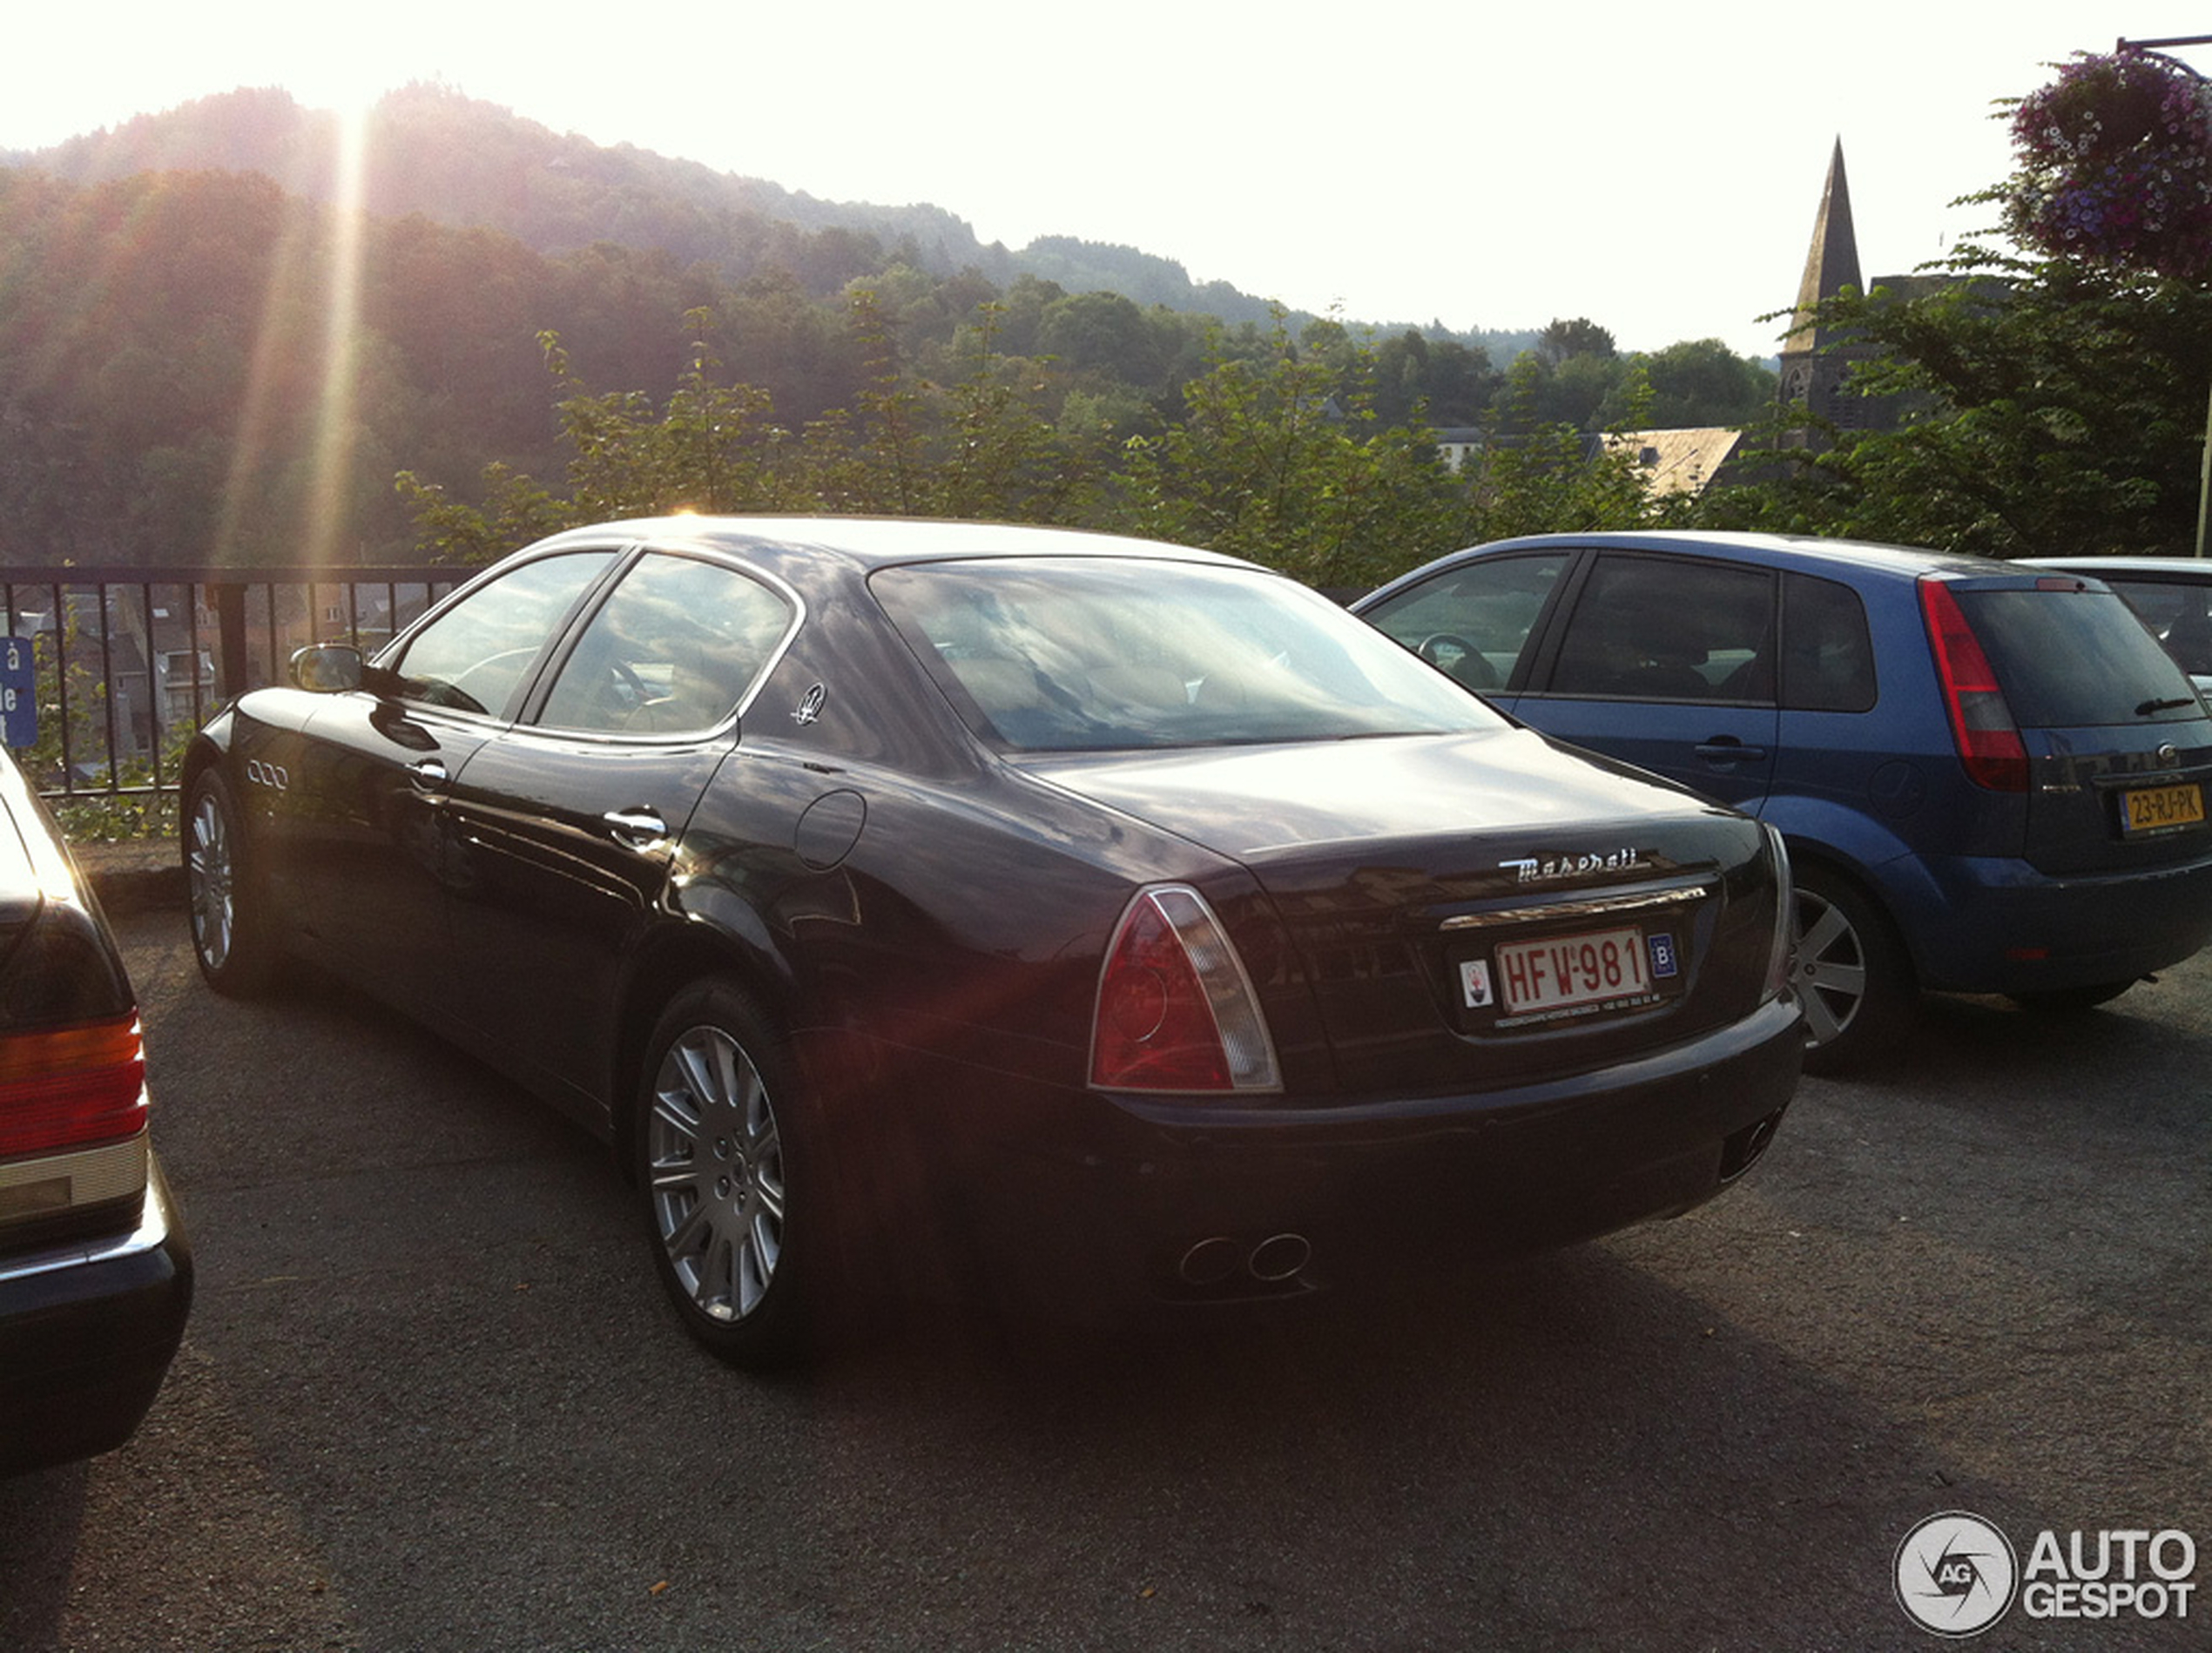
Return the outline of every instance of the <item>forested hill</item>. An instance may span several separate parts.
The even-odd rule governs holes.
[[[420,214],[450,226],[497,230],[555,258],[600,242],[668,253],[685,263],[705,263],[734,283],[770,267],[790,269],[813,286],[865,273],[886,255],[942,278],[972,269],[1001,288],[1027,273],[1073,293],[1116,292],[1140,305],[1265,324],[1271,302],[1222,281],[1194,282],[1180,262],[1136,249],[1054,234],[1018,251],[980,240],[969,223],[936,205],[885,206],[838,202],[625,145],[606,148],[441,86],[417,84],[388,95],[372,112],[362,205],[379,218]],[[264,173],[295,196],[327,204],[336,199],[341,134],[335,114],[306,108],[273,87],[217,95],[36,152],[0,153],[0,165],[24,166],[83,185],[152,172],[218,170]],[[1535,334],[1507,331],[1447,335],[1484,348],[1502,361],[1534,344]]]
[[[462,505],[530,487],[596,500],[589,472],[606,433],[660,413],[710,442],[742,448],[766,484],[729,496],[794,509],[917,509],[913,498],[868,490],[939,467],[1047,477],[1062,492],[1039,504],[976,486],[961,500],[968,513],[1093,522],[1083,511],[1159,495],[1168,468],[1193,468],[1213,428],[1242,428],[1221,395],[1278,370],[1302,375],[1290,404],[1319,409],[1327,431],[1390,430],[1415,469],[1435,464],[1434,428],[1479,426],[1510,437],[1555,428],[1575,433],[1656,424],[1738,426],[1772,399],[1772,374],[1709,340],[1625,356],[1595,321],[1554,321],[1538,336],[1378,330],[1328,318],[1288,317],[1141,252],[1053,237],[1012,254],[938,207],[843,207],[630,148],[604,149],[439,88],[414,88],[380,105],[357,192],[338,190],[338,122],[273,91],[231,93],[28,157],[0,157],[0,564],[270,563],[314,552],[364,563],[406,560],[422,542],[419,487]],[[1366,498],[1332,473],[1317,474],[1322,496]]]

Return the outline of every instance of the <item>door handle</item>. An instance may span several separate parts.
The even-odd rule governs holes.
[[[1723,736],[1699,744],[1695,749],[1696,754],[1706,762],[1716,764],[1731,764],[1761,761],[1767,756],[1765,749],[1745,745],[1734,738]]]
[[[666,840],[669,835],[667,827],[659,813],[650,806],[638,806],[607,812],[602,817],[616,840],[634,848],[649,849]]]
[[[416,790],[426,793],[442,792],[448,783],[448,772],[442,762],[435,759],[423,759],[407,766],[407,772],[411,783]]]

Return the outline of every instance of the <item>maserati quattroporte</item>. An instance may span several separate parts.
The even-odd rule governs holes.
[[[185,840],[199,961],[218,990],[246,991],[284,958],[309,959],[407,1009],[516,1076],[611,1144],[634,1181],[655,1266],[691,1333],[740,1364],[788,1357],[822,1305],[878,1283],[1040,1292],[1076,1305],[1289,1296],[1453,1254],[1564,1242],[1698,1204],[1744,1171],[1770,1142],[1797,1078],[1803,1036],[1788,982],[1787,866],[1770,830],[1640,771],[1576,754],[1512,722],[1319,596],[1258,566],[1164,544],[1062,531],[948,523],[678,517],[563,532],[495,565],[369,657],[346,644],[303,649],[287,685],[251,692],[213,719],[188,755]]]

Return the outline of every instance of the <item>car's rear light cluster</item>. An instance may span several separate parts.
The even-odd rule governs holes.
[[[147,1100],[139,1020],[134,1014],[68,1028],[0,1036],[0,1157],[8,1158],[91,1147],[132,1137],[146,1127]]]
[[[1178,884],[1144,890],[1129,905],[1109,945],[1097,995],[1092,1044],[1091,1083],[1103,1088],[1181,1092],[1268,1091],[1281,1086],[1273,1046],[1249,979],[1218,921],[1197,890]]]
[[[1995,791],[2024,792],[2027,787],[2029,766],[2024,744],[1988,658],[1956,597],[1943,581],[1924,577],[1919,584],[1922,608],[1959,758],[1972,779]]]

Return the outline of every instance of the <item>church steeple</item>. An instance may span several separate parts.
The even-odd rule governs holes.
[[[1845,287],[1863,289],[1841,140],[1837,138],[1797,301],[1797,315],[1802,320],[1820,302],[1832,297]]]
[[[1838,395],[1846,364],[1834,341],[1813,319],[1817,306],[1847,287],[1864,290],[1853,226],[1840,136],[1835,143],[1790,330],[1781,352],[1779,395],[1784,405],[1797,405],[1840,423],[1855,423],[1861,412],[1853,399]]]

